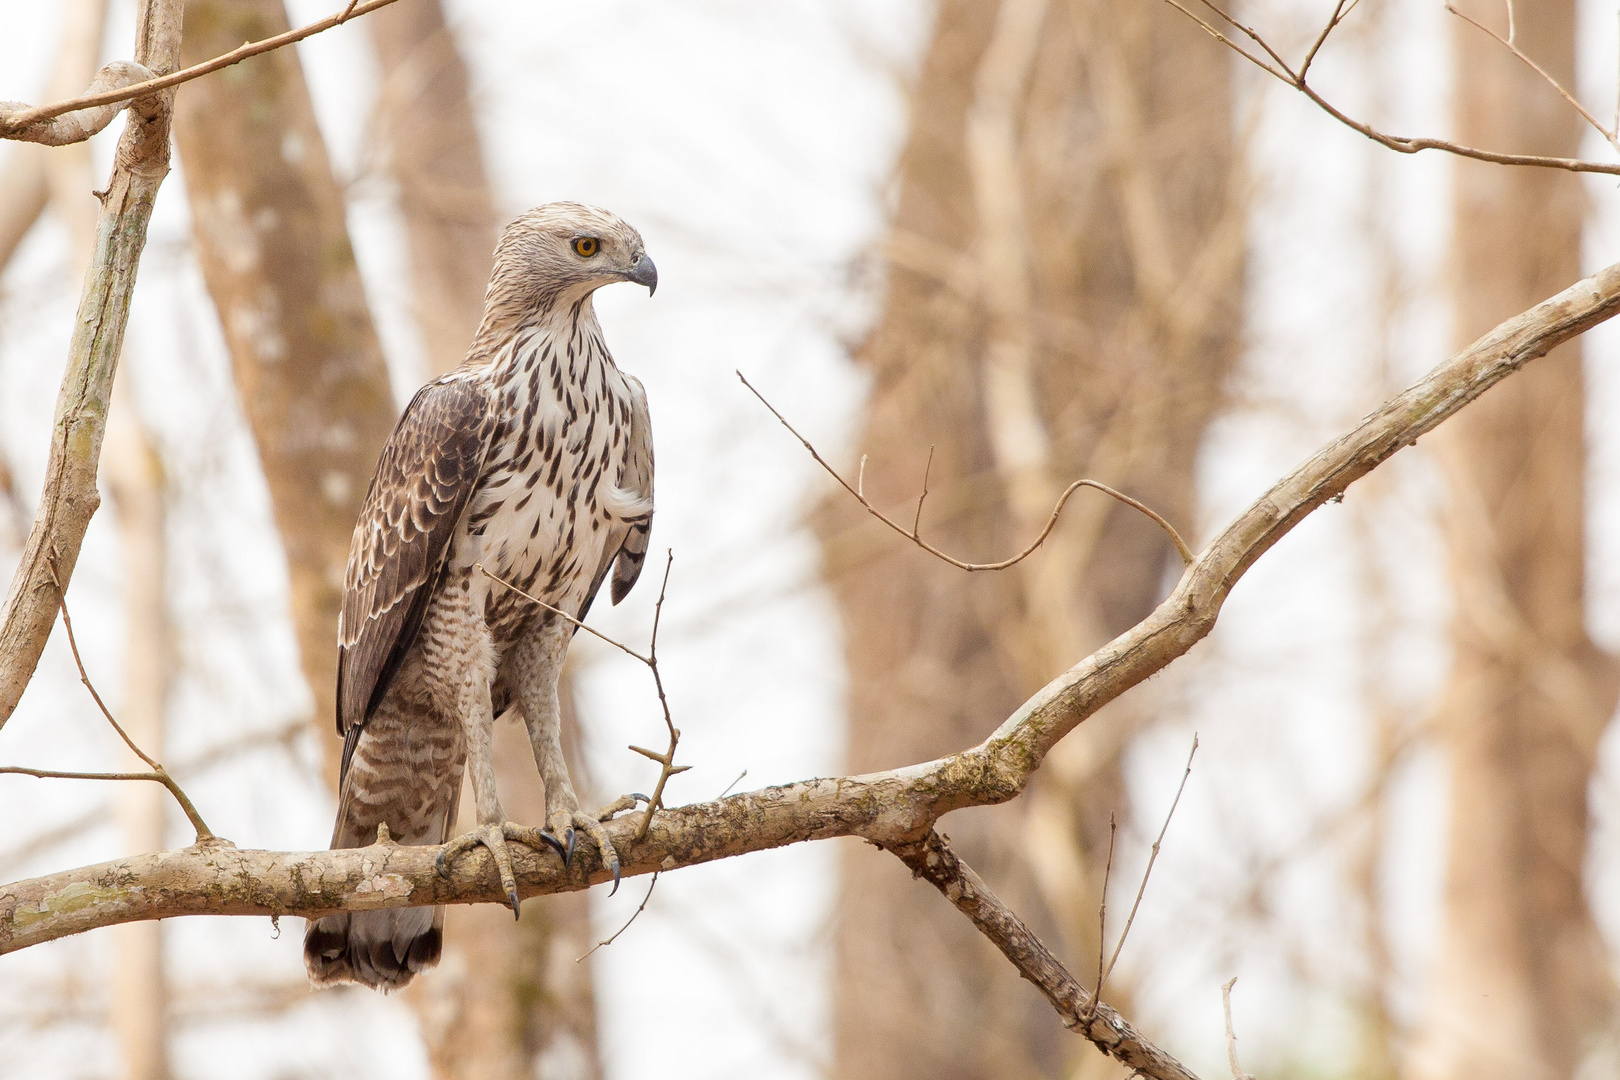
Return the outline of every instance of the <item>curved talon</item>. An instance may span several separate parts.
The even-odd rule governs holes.
[[[566,850],[564,853],[564,861],[565,867],[570,866],[577,840],[577,834],[574,828],[569,827],[566,832]]]
[[[539,831],[539,838],[561,858],[566,866],[568,859],[568,852],[563,842],[548,830],[543,829]]]
[[[610,868],[612,876],[613,885],[610,891],[610,897],[617,893],[621,878],[621,864],[616,854],[610,859]]]
[[[450,872],[446,863],[446,856],[449,845],[442,846],[435,859],[435,869],[437,874],[441,877],[448,879],[450,876]]]

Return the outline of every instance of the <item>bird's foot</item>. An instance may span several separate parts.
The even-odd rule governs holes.
[[[620,813],[650,801],[646,795],[633,793],[618,798],[595,813],[563,807],[553,810],[548,816],[548,827],[551,833],[563,840],[560,850],[566,866],[570,863],[577,837],[576,828],[586,833],[597,846],[604,866],[612,875],[613,885],[610,895],[617,892],[621,877],[621,861],[602,823]]]
[[[435,860],[435,869],[441,877],[449,877],[449,862],[478,846],[485,846],[493,857],[502,886],[515,917],[520,916],[520,905],[515,878],[506,844],[508,840],[519,842],[537,851],[544,847],[552,847],[567,863],[569,851],[561,840],[541,829],[509,822],[481,826],[453,839],[442,846]]]

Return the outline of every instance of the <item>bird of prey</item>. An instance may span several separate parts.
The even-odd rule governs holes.
[[[401,844],[445,844],[451,838],[464,768],[475,800],[478,827],[441,851],[439,865],[480,844],[490,849],[514,914],[519,903],[506,841],[552,846],[568,862],[578,829],[592,840],[617,881],[620,860],[600,822],[646,798],[628,795],[596,814],[581,810],[561,751],[557,678],[576,625],[515,593],[505,582],[581,620],[610,571],[614,604],[630,592],[644,563],[653,509],[653,452],[646,396],[640,382],[617,368],[603,340],[591,296],[602,285],[628,280],[655,290],[658,275],[637,231],[608,211],[573,203],[554,203],[529,211],[506,227],[497,245],[480,325],[463,365],[418,391],[384,448],[351,540],[339,627],[338,728],[345,741],[333,848],[368,846],[383,826]],[[306,967],[315,984],[351,981],[386,990],[402,987],[441,956],[443,907],[336,913],[310,923],[304,942]],[[495,785],[491,735],[495,718],[510,706],[521,711],[545,788],[546,822],[539,829],[506,822]]]

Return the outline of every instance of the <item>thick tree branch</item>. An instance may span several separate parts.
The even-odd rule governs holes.
[[[246,42],[234,50],[182,70],[174,71],[174,60],[149,72],[138,64],[118,62],[104,66],[83,96],[45,106],[29,107],[19,102],[0,102],[0,138],[59,144],[85,139],[104,128],[122,106],[137,99],[150,96],[250,58],[292,44],[387,5],[396,0],[368,0],[364,3],[349,3],[343,11],[307,25],[255,42]],[[175,54],[178,58],[179,16],[175,21]]]
[[[1184,1065],[1143,1038],[1118,1012],[1103,1002],[1096,1002],[1021,919],[996,898],[979,876],[961,860],[938,833],[931,831],[921,842],[892,849],[916,876],[931,883],[977,927],[1050,1002],[1066,1026],[1084,1036],[1102,1052],[1153,1080],[1198,1080]]]
[[[165,91],[133,100],[98,217],[94,259],[85,280],[56,411],[44,489],[28,541],[12,581],[0,625],[0,727],[8,720],[33,673],[55,619],[59,598],[56,575],[64,588],[70,579],[88,523],[100,503],[96,477],[101,444],[139,260],[158,188],[168,171],[172,92]],[[182,0],[144,0],[137,23],[136,62],[156,72],[172,70],[179,61]]]
[[[863,776],[809,780],[661,812],[643,839],[636,839],[637,820],[618,819],[605,824],[631,876],[812,840],[855,834],[894,849],[924,841],[938,817],[961,807],[1005,802],[1019,794],[1052,745],[1098,709],[1184,654],[1212,628],[1225,598],[1250,565],[1315,508],[1342,495],[1351,483],[1427,433],[1521,366],[1620,312],[1619,263],[1503,323],[1369,415],[1355,429],[1324,447],[1266,492],[1204,548],[1175,589],[1148,618],[1049,683],[979,745],[939,760]],[[502,891],[487,854],[458,860],[448,880],[435,874],[435,848],[394,846],[302,853],[246,851],[216,841],[173,852],[149,854],[0,886],[0,954],[113,923],[194,914],[316,916],[338,910],[448,903],[502,902]],[[609,877],[591,848],[580,850],[570,871],[550,852],[535,854],[518,846],[514,856],[521,896],[577,890]]]

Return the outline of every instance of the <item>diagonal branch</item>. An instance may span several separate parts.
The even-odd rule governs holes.
[[[139,64],[120,62],[104,66],[83,96],[45,106],[30,107],[14,102],[0,103],[0,139],[35,141],[56,145],[85,139],[100,131],[124,105],[270,51],[290,45],[389,4],[396,0],[368,0],[364,3],[350,2],[342,12],[260,41],[245,43],[232,51],[184,69],[156,76]],[[68,119],[68,114],[77,114],[70,123],[52,125],[51,120]]]
[[[1066,1027],[1077,1031],[1107,1055],[1153,1080],[1198,1080],[1190,1070],[1141,1036],[1115,1009],[1095,999],[1074,978],[1029,927],[1001,902],[971,868],[961,861],[943,837],[931,830],[920,842],[891,849],[913,872],[933,885],[975,925],[1051,1003]]]
[[[1182,656],[1212,629],[1227,596],[1249,567],[1305,517],[1526,364],[1620,312],[1620,270],[1617,263],[1507,321],[1449,359],[1279,480],[1203,549],[1170,596],[1147,618],[1049,683],[978,745],[930,762],[867,775],[808,780],[663,811],[637,839],[638,820],[621,818],[604,823],[629,875],[647,874],[817,839],[857,835],[895,850],[924,843],[938,818],[957,808],[1006,802],[1019,794],[1054,744],[1098,709]],[[488,853],[455,861],[448,879],[435,872],[436,848],[399,845],[302,853],[247,851],[219,842],[65,871],[0,887],[0,954],[103,926],[190,914],[318,916],[340,910],[502,901],[505,897]],[[577,853],[570,867],[518,845],[512,852],[521,897],[578,890],[611,877],[591,846]]]

